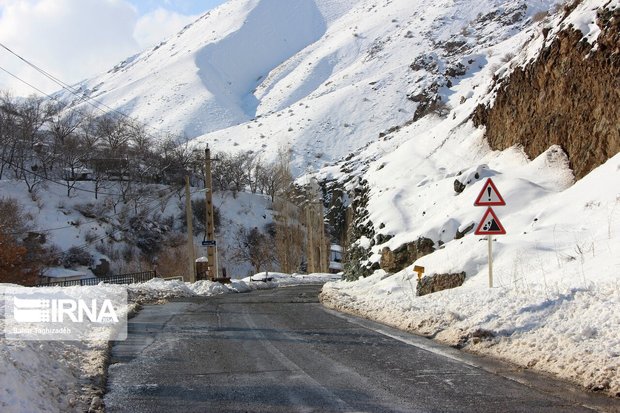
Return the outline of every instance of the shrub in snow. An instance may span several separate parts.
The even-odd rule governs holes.
[[[92,271],[95,276],[99,277],[103,277],[111,275],[111,268],[110,263],[108,260],[104,259],[100,259],[98,264],[92,268]]]
[[[91,266],[93,263],[93,259],[90,253],[84,250],[77,247],[72,247],[67,251],[63,254],[62,263],[65,268],[77,266]]]
[[[84,217],[91,219],[97,218],[97,213],[96,208],[94,203],[86,203],[84,204],[76,204],[74,207],[77,211],[81,213]]]

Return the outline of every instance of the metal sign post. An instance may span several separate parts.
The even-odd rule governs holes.
[[[489,288],[493,288],[493,271],[492,267],[493,263],[492,244],[492,237],[490,234],[488,237],[488,262],[489,282]]]
[[[489,178],[483,187],[474,204],[476,206],[489,206],[480,222],[475,232],[476,235],[486,235],[488,238],[488,261],[489,283],[489,288],[493,288],[493,258],[492,249],[493,235],[505,235],[506,231],[499,219],[491,207],[492,206],[505,206],[506,204],[503,198],[499,192],[493,181]]]

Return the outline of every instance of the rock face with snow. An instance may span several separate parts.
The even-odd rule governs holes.
[[[464,81],[488,69],[503,56],[486,56],[489,48],[510,40],[532,25],[533,16],[548,9],[561,0],[494,0],[446,2],[441,4],[430,0],[387,0],[379,2],[367,0],[231,0],[188,26],[176,36],[150,50],[126,60],[107,73],[79,85],[87,95],[161,129],[184,135],[200,147],[208,142],[214,150],[253,150],[267,159],[275,157],[280,146],[290,147],[294,172],[301,173],[345,156],[412,121],[431,115],[446,115],[462,100],[470,100],[486,88],[482,83],[474,92],[464,90]]]
[[[501,81],[492,107],[480,105],[474,117],[475,125],[486,125],[486,136],[491,146],[501,150],[519,144],[531,158],[537,157],[552,144],[560,145],[568,154],[571,166],[577,178],[581,178],[615,154],[620,150],[620,80],[620,8],[614,8],[611,1],[604,5],[589,1],[578,6],[578,2],[565,6],[559,26],[564,29],[554,34],[549,27],[543,29],[546,37],[544,46],[536,58],[519,67],[509,76]],[[585,28],[575,26],[577,18],[585,24]]]
[[[380,264],[382,269],[390,273],[397,272],[412,264],[418,259],[433,252],[435,248],[434,247],[434,241],[427,238],[420,238],[414,242],[405,244],[393,251],[389,247],[385,247],[382,251]]]

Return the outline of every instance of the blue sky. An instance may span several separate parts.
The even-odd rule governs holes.
[[[131,3],[135,5],[141,15],[151,11],[160,7],[175,11],[182,14],[191,15],[200,14],[224,2],[224,0],[131,0]]]
[[[173,35],[186,25],[192,22],[205,12],[225,2],[225,0],[0,0],[0,42],[57,77],[68,83],[74,83],[106,71],[122,60],[146,49]],[[46,93],[57,91],[57,86],[42,77],[9,53],[0,48],[0,91],[9,90],[16,95],[36,93],[33,89],[7,74],[2,69],[6,70],[41,89]]]

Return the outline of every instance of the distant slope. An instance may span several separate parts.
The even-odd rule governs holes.
[[[493,56],[493,46],[509,40],[512,48],[525,41],[522,32],[533,24],[533,17],[550,9],[557,0],[464,0],[439,3],[431,0],[392,0],[379,2],[367,0],[231,0],[198,20],[161,45],[125,61],[107,73],[80,85],[91,96],[157,127],[197,139],[195,143],[202,146],[206,142],[220,150],[250,150],[263,153],[265,158],[272,158],[280,146],[291,147],[297,173],[339,158],[376,139],[381,132],[404,123],[436,107],[432,104],[441,96],[442,105],[457,105],[462,95],[470,96],[459,83],[488,70],[504,56]],[[474,85],[476,94],[485,92],[485,82]]]
[[[488,72],[505,57],[496,55],[495,46],[507,41],[510,49],[526,41],[525,29],[533,24],[533,17],[550,9],[556,1],[504,1],[496,0],[447,2],[443,4],[427,0],[414,1],[396,0],[382,3],[361,1],[347,13],[330,25],[323,37],[278,67],[258,86],[255,95],[260,101],[255,121],[207,134],[195,140],[196,144],[210,143],[217,148],[260,151],[269,159],[281,145],[290,147],[297,172],[301,172],[349,154],[371,142],[388,129],[402,125],[433,110],[458,106],[461,99],[484,94],[492,73]]]
[[[343,13],[354,2],[342,0],[329,0],[318,3],[305,0],[231,0],[187,26],[174,37],[145,52],[127,59],[106,73],[79,85],[87,95],[152,125],[191,137],[254,119],[259,102],[253,91],[273,69],[323,36],[329,22]]]

